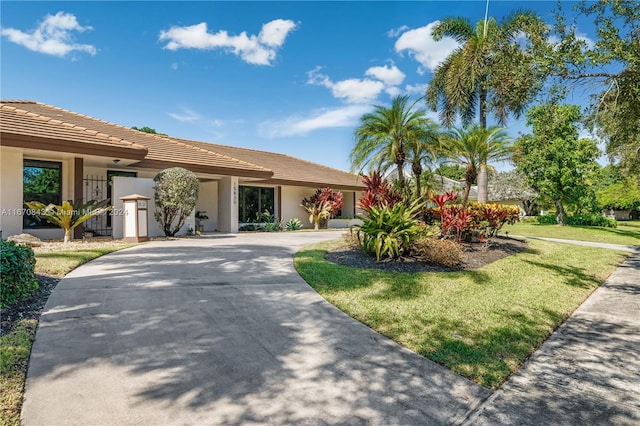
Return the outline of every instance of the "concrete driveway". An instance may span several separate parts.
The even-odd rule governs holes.
[[[460,424],[491,392],[403,348],[353,320],[322,299],[294,271],[291,255],[305,244],[339,237],[339,233],[316,233],[223,235],[200,239],[153,242],[104,256],[73,271],[54,290],[43,313],[31,356],[22,416],[24,425],[226,424],[251,423],[290,424],[294,423]]]

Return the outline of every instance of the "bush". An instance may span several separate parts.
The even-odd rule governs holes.
[[[567,224],[574,226],[591,226],[600,227],[617,228],[617,220],[595,214],[576,214],[571,216],[567,217]]]
[[[156,182],[154,197],[156,206],[154,217],[163,230],[165,236],[174,236],[183,226],[187,217],[189,216],[195,207],[198,198],[199,188],[199,182],[196,176],[190,171],[183,168],[176,167],[163,170],[154,177],[154,182]]]
[[[273,232],[280,231],[282,228],[281,222],[278,217],[271,213],[267,209],[262,213],[261,218],[263,222],[261,229],[266,232]]]
[[[357,217],[364,222],[361,226],[354,226],[360,247],[366,252],[376,256],[377,262],[385,255],[391,259],[396,258],[408,251],[411,244],[424,231],[415,217],[417,212],[422,208],[422,200],[417,200],[408,207],[403,203],[398,203],[391,207],[384,205],[380,207],[372,207],[366,210],[367,217]]]
[[[298,230],[302,228],[302,224],[300,220],[296,218],[291,218],[285,225],[285,229],[288,231],[294,231]]]
[[[463,249],[460,243],[452,240],[444,239],[439,239],[430,237],[416,239],[411,246],[412,255],[419,260],[429,263],[449,267],[453,267],[457,266],[462,262],[463,254]]]
[[[554,214],[547,214],[545,215],[537,216],[536,220],[539,224],[546,225],[553,225],[557,224],[556,218]]]
[[[343,194],[340,192],[333,192],[330,187],[318,188],[311,197],[302,199],[301,205],[309,214],[309,221],[314,224],[314,229],[317,230],[321,227],[321,221],[325,226],[329,218],[336,215],[342,207],[343,203]]]
[[[32,249],[29,247],[17,245],[13,242],[1,240],[0,249],[1,264],[0,273],[0,307],[6,307],[28,296],[39,287],[34,271],[36,260]]]

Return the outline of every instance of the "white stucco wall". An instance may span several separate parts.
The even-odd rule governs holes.
[[[217,226],[220,232],[229,232],[234,233],[238,232],[238,196],[239,186],[237,177],[223,177],[218,184],[218,202],[217,206],[218,212],[218,222]]]
[[[200,184],[199,195],[195,210],[200,211],[205,211],[209,219],[203,220],[204,230],[206,232],[211,232],[218,229],[218,182],[212,181],[208,182],[204,182]]]
[[[22,169],[23,158],[21,150],[1,147],[0,152],[0,230],[3,238],[7,238],[8,236],[22,233],[22,217],[19,213],[23,206],[23,192]]]
[[[295,218],[299,219],[303,225],[304,228],[313,228],[313,225],[309,223],[309,215],[304,208],[300,206],[302,199],[309,197],[315,193],[316,188],[310,188],[290,186],[282,186],[282,199],[281,204],[282,212],[280,213],[280,217],[284,226],[290,219]]]

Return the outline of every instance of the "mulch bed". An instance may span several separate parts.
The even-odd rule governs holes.
[[[29,297],[17,302],[10,307],[1,309],[0,320],[0,336],[9,332],[15,323],[23,319],[34,319],[38,320],[42,312],[50,294],[62,278],[42,275],[36,275],[40,287]]]
[[[527,242],[520,240],[503,237],[499,237],[494,239],[490,246],[485,246],[480,243],[464,244],[464,257],[461,265],[456,268],[451,268],[422,262],[410,257],[389,261],[377,262],[375,258],[356,248],[342,247],[327,253],[324,258],[336,264],[365,269],[375,269],[399,272],[447,272],[465,270],[475,270],[502,258],[524,251],[527,247]]]

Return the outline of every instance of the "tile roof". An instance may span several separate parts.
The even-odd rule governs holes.
[[[172,165],[184,167],[197,172],[256,178],[266,183],[317,187],[329,185],[338,189],[359,190],[362,186],[355,175],[286,155],[151,134],[131,129],[112,123],[38,102],[2,100],[0,104],[0,128],[3,140],[11,138],[33,138],[39,142],[40,150],[45,142],[48,150],[52,140],[67,141],[66,150],[70,146],[69,142],[95,149],[95,155],[101,155],[100,147],[107,147],[131,154],[128,158],[142,160],[133,167],[164,168]]]

